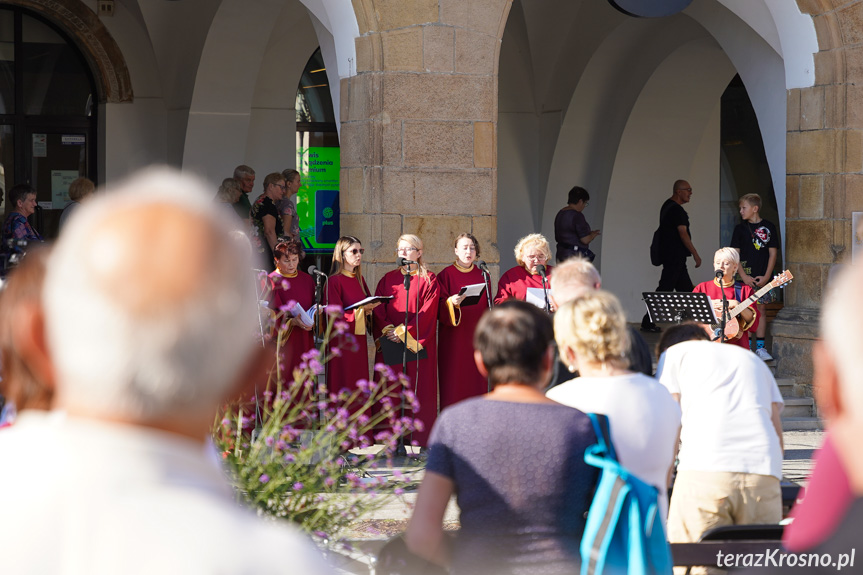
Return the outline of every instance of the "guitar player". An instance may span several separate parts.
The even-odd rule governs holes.
[[[728,309],[732,310],[735,306],[753,295],[753,288],[741,282],[735,282],[734,277],[740,263],[740,257],[738,251],[732,248],[725,247],[717,250],[714,256],[714,270],[722,272],[721,280],[718,276],[712,280],[700,283],[693,289],[693,293],[706,293],[711,299],[718,318],[722,315],[722,294],[723,290],[728,301]],[[740,312],[737,318],[730,320],[726,329],[727,343],[738,345],[749,350],[749,332],[755,332],[758,324],[758,315],[754,309],[750,307]]]

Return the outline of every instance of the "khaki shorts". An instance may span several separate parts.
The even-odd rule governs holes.
[[[670,503],[667,530],[669,541],[673,543],[697,542],[705,531],[720,526],[750,524],[776,524],[782,520],[782,499],[780,481],[775,477],[748,473],[712,472],[682,470],[677,474]],[[693,568],[692,573],[704,573],[703,569]]]

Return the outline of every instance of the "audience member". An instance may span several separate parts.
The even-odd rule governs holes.
[[[587,413],[600,413],[608,416],[612,438],[619,460],[629,471],[658,489],[660,508],[664,524],[668,508],[668,483],[673,467],[681,416],[680,408],[668,391],[653,378],[630,370],[626,354],[630,347],[625,316],[617,298],[608,292],[592,290],[558,308],[554,318],[555,335],[562,360],[568,365],[571,372],[578,370],[581,376],[553,388],[546,393],[549,398]]]
[[[574,257],[555,267],[555,273],[551,281],[551,296],[554,306],[557,307],[582,295],[601,288],[601,278],[593,264],[582,258]],[[629,345],[625,352],[629,370],[651,376],[653,375],[653,359],[648,346],[638,331],[627,325]],[[558,368],[552,387],[571,377],[566,377],[567,371],[561,372]]]
[[[296,195],[301,185],[301,177],[298,171],[294,169],[286,169],[281,172],[287,186],[285,197],[279,204],[279,208],[283,223],[284,229],[284,236],[288,239],[300,241],[300,232],[299,219],[296,204]]]
[[[863,434],[863,393],[859,381],[863,360],[863,339],[859,327],[863,321],[863,300],[860,296],[860,285],[863,280],[863,266],[854,263],[836,277],[830,288],[825,294],[821,317],[821,337],[813,343],[813,382],[819,411],[826,421],[829,432],[803,501],[804,511],[794,510],[795,519],[789,533],[795,551],[821,555],[829,554],[829,564],[808,567],[808,573],[836,573],[835,563],[843,553],[848,558],[859,545],[863,514],[863,452],[860,439]],[[863,561],[858,560],[854,565],[845,564],[841,572],[863,573]],[[760,570],[759,572],[785,572],[780,569]]]
[[[217,409],[227,399],[250,387],[248,381],[262,376],[269,352],[254,340],[256,297],[247,273],[251,263],[229,233],[232,226],[201,182],[171,171],[159,170],[142,174],[87,204],[70,223],[49,257],[43,297],[45,323],[32,322],[30,337],[49,352],[57,383],[56,405],[67,417],[51,426],[22,421],[0,434],[0,459],[10,462],[0,475],[0,538],[3,542],[3,568],[12,573],[87,573],[96,574],[182,572],[193,573],[321,573],[329,571],[308,541],[284,524],[262,522],[252,511],[239,509],[223,475],[207,452],[205,443]]]
[[[708,341],[685,341],[667,348],[659,361],[657,376],[682,406],[681,446],[677,474],[670,503],[667,538],[673,543],[696,542],[707,529],[721,526],[760,523],[778,523],[782,517],[782,499],[780,485],[782,473],[782,431],[780,413],[784,403],[772,374],[763,361],[749,351],[733,345],[723,345]],[[680,325],[666,330],[689,329]]]
[[[584,413],[549,400],[542,394],[551,373],[553,328],[548,314],[525,302],[511,301],[491,309],[479,322],[474,340],[476,366],[489,377],[494,390],[488,395],[467,399],[443,411],[433,430],[429,458],[405,540],[411,552],[450,568],[451,574],[498,575],[521,573],[577,573],[580,566],[579,545],[598,472],[584,462],[584,450],[597,441],[589,418]],[[445,508],[455,493],[460,510],[461,527],[451,548],[442,527]]]
[[[264,193],[256,199],[249,214],[251,221],[251,239],[262,259],[270,272],[275,270],[274,259],[274,248],[284,234],[283,221],[276,205],[285,197],[287,187],[283,176],[279,173],[271,173],[266,176],[263,183]]]
[[[59,221],[59,229],[63,229],[68,219],[71,215],[81,204],[85,200],[95,191],[95,184],[89,179],[85,177],[81,177],[74,180],[69,186],[69,191],[70,203],[65,206],[61,213]]]
[[[45,412],[51,408],[54,395],[53,375],[49,369],[45,369],[47,362],[39,360],[36,355],[41,351],[31,338],[34,322],[42,322],[41,293],[49,249],[38,247],[29,251],[20,265],[11,272],[0,293],[0,369],[2,373],[0,391],[8,403],[7,410],[17,412],[17,417],[28,417],[33,411]]]
[[[233,177],[240,185],[242,194],[234,204],[234,208],[238,216],[247,223],[250,219],[251,202],[248,195],[253,191],[256,177],[255,170],[246,165],[238,165],[233,172]]]

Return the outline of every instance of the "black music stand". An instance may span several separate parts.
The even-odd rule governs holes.
[[[684,321],[689,320],[704,324],[713,324],[718,321],[715,314],[709,297],[703,293],[679,292],[642,292],[643,299],[652,322],[680,323]]]

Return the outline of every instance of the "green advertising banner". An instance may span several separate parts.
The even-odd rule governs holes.
[[[296,199],[300,230],[300,236],[305,250],[310,253],[331,252],[340,236],[339,219],[339,193],[340,147],[311,147],[297,150],[297,169],[301,175],[302,184],[298,191]]]

